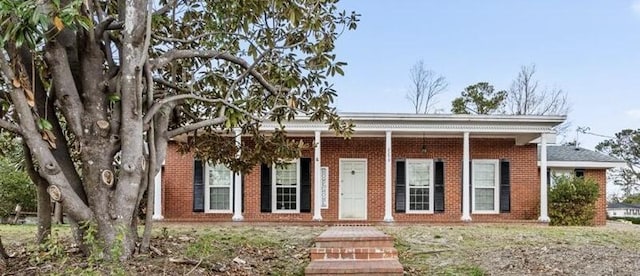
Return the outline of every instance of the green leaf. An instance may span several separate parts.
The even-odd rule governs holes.
[[[108,100],[111,102],[117,102],[121,100],[121,99],[120,95],[113,93],[115,94],[109,94],[108,96]]]
[[[38,127],[42,130],[52,130],[53,127],[51,123],[47,120],[43,118],[39,118],[37,123]]]

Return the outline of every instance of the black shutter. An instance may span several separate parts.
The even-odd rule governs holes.
[[[300,158],[300,182],[301,180],[300,187],[300,212],[305,213],[309,213],[311,210],[311,158]]]
[[[576,169],[574,170],[575,174],[575,177],[584,177],[585,170],[583,169]]]
[[[551,173],[551,169],[547,169],[546,175],[547,181],[547,186],[548,188],[551,187],[552,178]]]
[[[445,186],[444,177],[444,162],[440,161],[436,161],[435,164],[434,188],[434,212],[440,213],[444,212],[445,208],[445,199],[444,184]]]
[[[499,197],[500,213],[510,213],[510,164],[508,160],[501,160],[500,165],[500,193]]]
[[[204,180],[204,163],[200,160],[194,158],[193,179],[193,212],[204,212],[204,189],[205,185]]]
[[[271,205],[272,207],[271,200],[272,193],[271,176],[271,168],[266,164],[262,164],[261,167],[261,212],[271,212]]]
[[[403,159],[402,161],[396,161],[396,171],[395,200],[395,208],[397,213],[404,213],[406,210],[406,163]]]

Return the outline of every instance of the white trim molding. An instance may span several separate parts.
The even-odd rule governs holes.
[[[627,166],[626,162],[607,162],[585,161],[547,161],[547,167],[552,168],[592,168],[601,169],[618,168]],[[539,160],[537,164],[540,168],[541,162]]]

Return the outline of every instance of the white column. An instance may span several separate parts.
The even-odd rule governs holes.
[[[315,146],[314,153],[314,205],[314,214],[312,219],[315,221],[322,221],[321,210],[321,179],[322,181],[321,172],[321,131],[315,131],[315,138],[314,142]]]
[[[539,172],[540,178],[540,217],[537,219],[541,222],[548,222],[551,220],[548,216],[547,186],[547,179],[546,175],[547,169],[547,143],[546,138],[547,140],[546,134],[542,133],[540,140],[540,174]]]
[[[242,208],[242,176],[240,172],[236,172],[234,179],[234,204],[232,220],[235,221],[243,221]],[[237,157],[239,158],[241,153],[240,149],[242,141],[241,140],[242,136],[241,135],[241,130],[237,129],[236,128],[235,133],[236,146],[238,147]]]
[[[155,220],[160,220],[164,219],[163,215],[162,214],[162,187],[161,183],[162,181],[161,177],[162,173],[162,170],[155,176],[154,181],[154,190],[155,188],[154,195],[154,207],[152,219]]]
[[[469,132],[464,132],[463,141],[463,186],[463,190],[462,192],[463,196],[462,200],[463,210],[461,220],[467,222],[471,221],[470,210],[470,191],[469,187],[470,181],[470,174],[469,176],[470,168],[470,163],[469,140]]]
[[[392,148],[391,131],[386,131],[385,157],[385,211],[384,222],[393,222],[392,209]]]

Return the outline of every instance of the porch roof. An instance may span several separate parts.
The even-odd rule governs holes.
[[[438,114],[381,113],[343,112],[339,114],[343,120],[350,121],[354,124],[354,131],[353,136],[383,136],[386,131],[391,131],[394,136],[460,136],[465,132],[470,132],[471,136],[494,137],[510,137],[518,139],[520,144],[528,143],[546,133],[556,133],[553,128],[565,120],[566,116],[503,115]],[[311,121],[305,116],[300,116],[294,120],[283,123],[287,132],[299,134],[310,133],[320,130],[323,136],[330,136],[334,135],[322,121]],[[276,122],[264,122],[260,128],[265,131],[272,131],[279,126]]]

